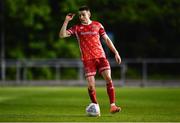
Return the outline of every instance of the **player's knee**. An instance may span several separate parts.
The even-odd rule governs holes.
[[[106,76],[105,79],[107,83],[111,83],[112,81],[112,80],[111,76]]]
[[[91,90],[95,90],[95,86],[91,85],[88,85],[88,89]]]

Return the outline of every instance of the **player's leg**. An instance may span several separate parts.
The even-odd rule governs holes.
[[[95,80],[94,76],[88,76],[86,77],[88,84],[88,91],[90,99],[92,103],[90,103],[90,104],[86,109],[86,113],[87,111],[88,116],[101,116],[100,109],[96,96],[95,81]]]
[[[111,72],[110,65],[107,59],[105,58],[101,58],[100,57],[98,66],[99,70],[99,73],[102,75],[106,82],[107,92],[109,97],[110,103],[110,104],[114,104],[115,102],[115,94],[113,85],[111,77]]]
[[[100,74],[102,75],[106,82],[107,92],[109,97],[110,103],[111,104],[115,103],[115,93],[114,88],[111,77],[110,73],[111,75],[111,70],[105,70]]]
[[[113,113],[119,112],[121,109],[121,108],[115,105],[115,91],[111,76],[111,70],[109,69],[107,70],[105,70],[101,72],[101,74],[105,80],[106,81],[106,85],[107,91],[109,98],[111,107],[110,112]]]
[[[86,81],[87,79],[88,89],[88,93],[92,103],[97,103],[96,95],[95,84],[95,80],[94,76],[96,75],[96,67],[95,60],[86,60],[88,61],[83,61],[85,73]]]
[[[92,103],[96,103],[97,105],[98,101],[97,103],[96,93],[95,84],[95,80],[94,76],[90,76],[86,77],[86,79],[88,83],[88,93]]]

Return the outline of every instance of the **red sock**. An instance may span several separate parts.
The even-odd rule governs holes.
[[[112,82],[110,82],[106,85],[107,87],[107,92],[109,97],[110,103],[110,104],[115,103],[115,92],[114,87]]]
[[[95,90],[90,90],[88,87],[88,90],[89,96],[92,102],[92,103],[96,103],[97,105],[96,92]]]

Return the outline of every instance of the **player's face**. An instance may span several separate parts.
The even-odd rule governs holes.
[[[90,12],[85,10],[83,11],[79,11],[79,19],[82,24],[88,24],[88,23],[90,19]]]

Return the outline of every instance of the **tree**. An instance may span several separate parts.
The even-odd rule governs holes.
[[[114,1],[110,0],[98,0],[95,2],[91,0],[77,0],[75,1],[71,0],[67,1],[51,0],[5,0],[6,9],[5,13],[6,23],[6,54],[6,58],[59,58],[64,57],[62,52],[70,53],[66,56],[75,58],[80,56],[70,51],[61,51],[61,54],[57,47],[61,47],[62,44],[59,42],[68,41],[67,46],[69,50],[73,46],[73,51],[76,51],[77,54],[79,50],[75,39],[67,39],[69,38],[63,40],[58,38],[58,33],[65,16],[69,12],[77,12],[78,8],[82,5],[86,5],[90,6],[92,13],[92,19],[99,20],[105,27],[106,31],[114,33],[115,39],[115,44],[122,56],[127,58],[129,57],[134,58],[138,57],[142,58],[159,57],[170,57],[175,58],[180,57],[178,53],[180,50],[179,40],[180,30],[180,18],[178,15],[180,12],[179,8],[180,4],[179,0],[118,0]],[[77,15],[76,18],[71,22],[69,26],[70,26],[76,23],[78,19]]]

